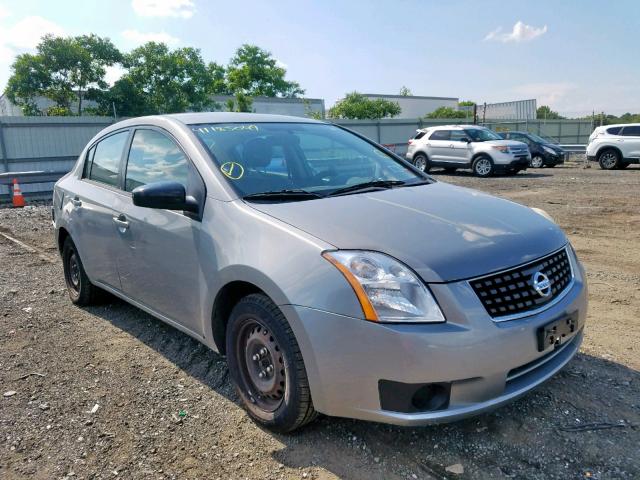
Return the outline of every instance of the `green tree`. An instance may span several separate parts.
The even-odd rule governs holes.
[[[43,114],[38,108],[35,99],[37,96],[42,95],[45,89],[48,84],[49,78],[46,72],[40,55],[22,54],[17,56],[14,62],[11,66],[12,73],[8,81],[5,93],[10,101],[14,104],[21,107],[23,114],[32,116]]]
[[[254,45],[243,44],[238,50],[228,64],[226,75],[228,88],[232,94],[240,93],[250,96],[259,96],[292,98],[302,95],[304,91],[297,82],[285,80],[286,69],[277,65],[277,61],[272,57],[271,53]]]
[[[455,109],[448,107],[441,106],[429,114],[425,115],[425,118],[435,119],[454,118],[465,118],[469,115],[467,112]]]
[[[32,55],[26,54],[18,56],[12,67],[12,74],[9,80],[6,92],[9,99],[23,108],[24,113],[31,114],[36,113],[34,98],[38,96],[44,96],[54,101],[57,108],[50,109],[53,114],[71,113],[70,104],[77,99],[78,103],[77,114],[82,115],[82,101],[89,88],[106,88],[105,76],[107,67],[120,61],[121,54],[108,38],[102,38],[92,34],[73,37],[44,36],[36,48],[36,54]]]
[[[217,90],[216,78],[211,74],[219,70],[215,65],[205,64],[198,49],[187,47],[171,51],[164,43],[149,42],[124,55],[123,64],[128,71],[101,100],[102,109],[108,112],[113,103],[120,115],[129,116],[149,114],[171,113],[189,111],[201,111],[212,106],[213,102],[210,96],[215,93],[221,93]]]
[[[401,114],[401,109],[398,103],[390,101],[380,98],[372,100],[357,92],[351,92],[346,95],[345,98],[337,102],[328,112],[328,118],[359,119],[372,119],[391,118]]]
[[[399,92],[399,95],[404,96],[411,96],[413,95],[411,90],[407,87],[406,86],[402,86]]]
[[[556,112],[552,110],[549,106],[543,105],[537,108],[537,119],[547,119],[545,120],[554,119],[563,119],[566,117],[561,116]]]
[[[476,102],[467,100],[463,101],[460,101],[458,104],[459,107],[468,106],[473,106],[477,103]]]

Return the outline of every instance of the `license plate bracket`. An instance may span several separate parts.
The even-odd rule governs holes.
[[[576,332],[578,328],[578,312],[573,312],[575,313],[563,316],[537,329],[538,352],[541,352],[551,347],[555,348],[561,345],[572,337],[572,334]]]

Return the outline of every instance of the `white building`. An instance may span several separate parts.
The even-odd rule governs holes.
[[[459,98],[449,97],[419,96],[414,96],[370,94],[362,94],[367,98],[371,100],[382,99],[397,102],[401,109],[401,114],[394,118],[416,119],[432,112],[441,107],[448,107],[457,110]]]
[[[325,114],[324,99],[300,98],[259,97],[252,97],[251,111],[255,113],[276,114],[303,117],[309,117],[313,114],[324,118]],[[235,101],[235,97],[228,95],[216,95],[211,98],[218,104],[218,109],[222,111],[227,110],[227,101],[231,99]]]

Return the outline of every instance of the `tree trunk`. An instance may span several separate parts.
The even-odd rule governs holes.
[[[78,91],[78,116],[81,116],[82,108],[82,91],[80,88]]]

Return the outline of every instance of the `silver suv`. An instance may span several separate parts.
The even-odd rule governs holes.
[[[475,175],[486,178],[494,173],[516,173],[527,168],[532,158],[526,143],[510,140],[505,140],[497,134],[489,129],[472,125],[449,125],[428,128],[417,130],[417,134],[409,142],[406,158],[422,171],[428,172],[433,167],[442,167],[451,172],[457,169],[472,169]]]
[[[241,401],[253,419],[274,430],[290,431],[323,414],[414,426],[454,420],[495,408],[520,396],[552,376],[572,358],[580,346],[587,305],[586,275],[564,233],[544,212],[464,188],[438,182],[367,139],[338,126],[303,118],[233,113],[192,113],[138,118],[119,122],[98,133],[80,154],[75,168],[55,185],[53,207],[55,231],[71,302],[88,306],[105,289],[225,355]]]

